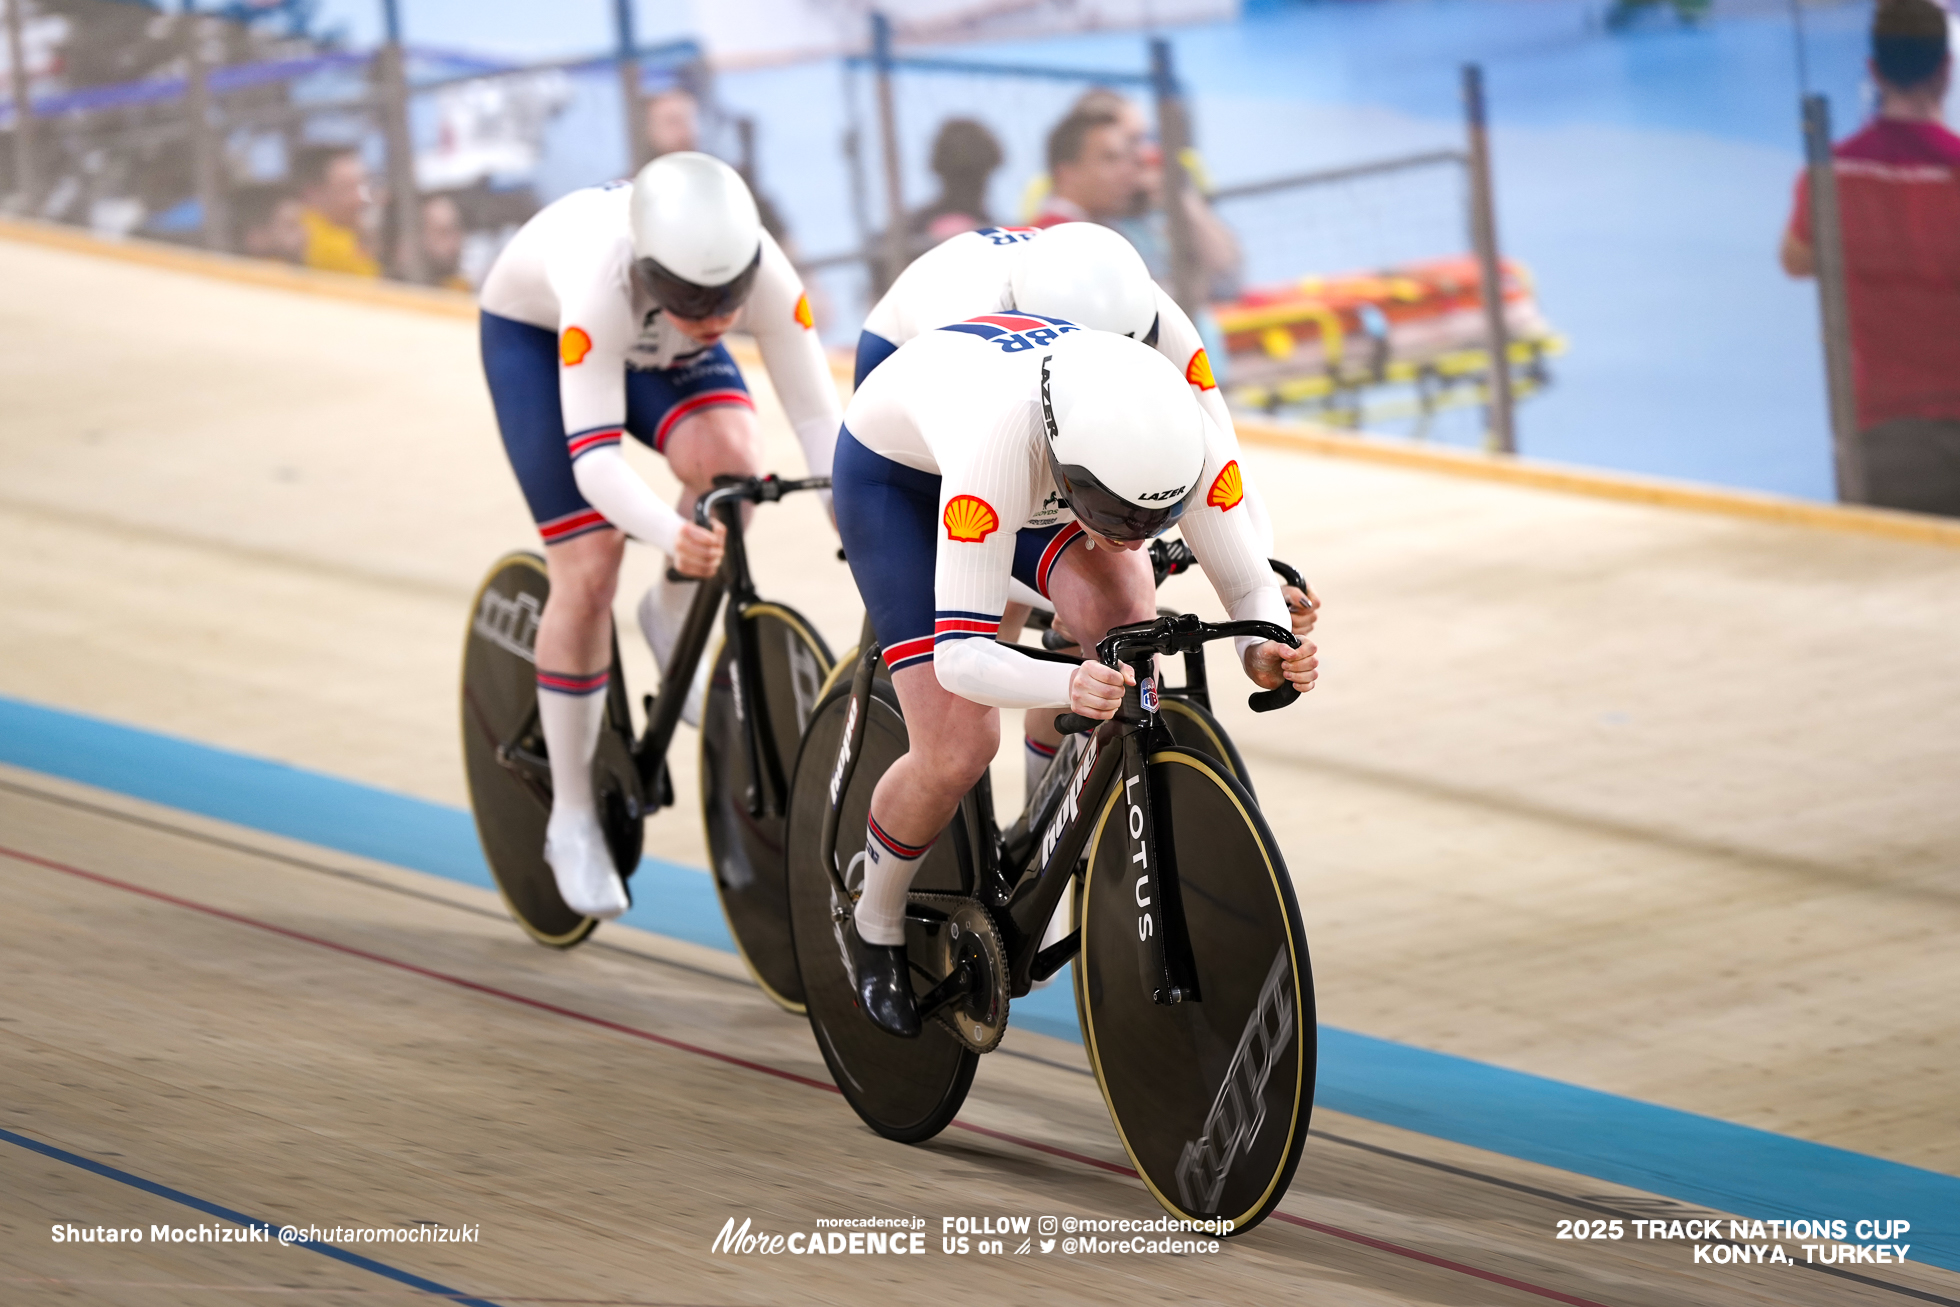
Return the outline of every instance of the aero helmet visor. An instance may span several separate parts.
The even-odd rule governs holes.
[[[1177,499],[1162,506],[1140,506],[1112,492],[1084,466],[1058,463],[1050,451],[1050,466],[1057,484],[1068,506],[1082,525],[1104,538],[1121,543],[1151,539],[1168,529],[1182,514],[1193,496],[1189,489]]]
[[[634,270],[646,289],[660,306],[675,316],[692,320],[708,319],[732,313],[744,303],[753,287],[760,268],[761,248],[758,244],[757,253],[745,270],[729,281],[717,286],[704,286],[685,280],[651,257],[641,257],[635,261]]]

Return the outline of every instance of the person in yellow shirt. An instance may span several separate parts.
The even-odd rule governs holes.
[[[381,265],[365,246],[360,228],[373,202],[364,163],[357,149],[335,146],[314,148],[302,155],[296,170],[303,210],[300,218],[307,237],[301,262],[308,268],[369,277],[380,277]]]

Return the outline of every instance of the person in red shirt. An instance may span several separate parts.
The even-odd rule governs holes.
[[[1859,455],[1863,464],[1866,503],[1960,516],[1960,136],[1944,127],[1940,117],[1951,74],[1947,15],[1933,0],[1880,0],[1874,17],[1871,71],[1881,95],[1877,116],[1866,128],[1835,146],[1856,394]],[[1815,275],[1807,177],[1802,177],[1781,250],[1782,267],[1794,277]]]

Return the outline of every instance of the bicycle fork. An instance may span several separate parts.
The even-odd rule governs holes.
[[[1149,767],[1149,756],[1162,741],[1156,712],[1159,688],[1153,678],[1151,661],[1132,664],[1138,685],[1126,697],[1125,708],[1132,708],[1131,697],[1144,720],[1124,736],[1117,811],[1111,814],[1122,822],[1125,845],[1124,879],[1136,914],[1139,980],[1156,1004],[1165,1005],[1202,1000],[1182,905],[1174,839],[1161,823],[1160,813],[1168,812],[1167,776]]]

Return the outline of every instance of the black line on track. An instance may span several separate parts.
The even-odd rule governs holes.
[[[1625,1209],[1597,1201],[1539,1188],[1478,1171],[1334,1134],[1311,1126],[1308,1135],[1356,1149],[1547,1200],[1628,1220],[1652,1220],[1652,1214],[1637,1216]],[[1853,1281],[1866,1286],[1949,1307],[1960,1307],[1960,1300],[1888,1282],[1820,1263],[1793,1261],[1791,1265]],[[1738,1240],[1714,1239],[1706,1242],[1737,1247],[1743,1246]]]
[[[251,856],[260,857],[298,869],[326,875],[498,921],[508,920],[506,914],[457,902],[346,869],[317,862],[0,778],[0,790]],[[1489,1174],[1310,1128],[1311,1137],[1547,1200],[1628,1220],[1637,1219],[1624,1209],[1512,1181]],[[1830,1266],[1792,1260],[1792,1265],[1944,1307],[1960,1307],[1960,1301]],[[749,984],[710,970],[598,941],[585,945],[732,984]],[[1080,1075],[1094,1075],[1090,1070],[1002,1046],[998,1051],[1023,1060]],[[1733,1240],[1710,1240],[1732,1246],[1742,1246]]]
[[[249,856],[267,859],[296,869],[325,875],[496,921],[509,922],[509,914],[453,900],[348,869],[321,863],[248,843],[0,778],[0,790]],[[600,939],[580,945],[684,971],[725,983],[753,987],[754,982],[676,960],[658,957]]]

